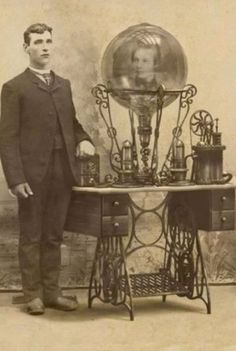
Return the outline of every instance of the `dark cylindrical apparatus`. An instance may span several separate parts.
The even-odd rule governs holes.
[[[198,184],[222,184],[228,182],[232,178],[232,174],[223,174],[223,151],[227,148],[223,145],[197,145],[192,147],[195,153],[194,166],[193,176],[194,178],[193,180]]]

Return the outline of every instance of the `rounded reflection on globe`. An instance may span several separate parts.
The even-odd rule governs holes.
[[[187,61],[183,49],[179,43],[171,34],[159,27],[151,24],[144,23],[137,25],[131,26],[116,36],[107,47],[102,59],[102,77],[105,85],[112,90],[111,95],[117,102],[124,106],[133,110],[139,114],[147,113],[152,114],[156,108],[156,96],[151,92],[156,92],[161,85],[167,90],[175,90],[182,89],[186,83],[187,73]],[[169,105],[178,95],[167,95],[164,99],[164,106]]]

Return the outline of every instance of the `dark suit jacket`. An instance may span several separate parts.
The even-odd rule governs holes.
[[[9,187],[31,180],[35,182],[40,182],[46,172],[53,147],[56,118],[58,117],[72,173],[76,180],[76,160],[75,153],[76,145],[83,140],[91,140],[75,117],[75,111],[72,98],[70,82],[54,74],[54,83],[50,91],[45,83],[27,68],[23,73],[14,78],[3,85],[1,99],[0,141],[0,151],[2,164],[6,179]]]

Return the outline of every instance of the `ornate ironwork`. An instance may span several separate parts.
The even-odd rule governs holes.
[[[101,84],[96,85],[92,90],[92,94],[95,98],[96,99],[96,103],[99,107],[99,111],[102,118],[106,126],[107,130],[107,134],[110,140],[111,140],[110,157],[110,163],[112,168],[115,172],[119,173],[119,172],[121,168],[121,154],[120,156],[121,151],[118,143],[117,136],[117,132],[113,125],[113,121],[112,121],[108,90],[105,85]],[[106,114],[104,113],[106,110]]]
[[[98,239],[95,257],[93,265],[90,283],[88,303],[90,308],[94,299],[97,298],[103,302],[110,303],[115,306],[123,305],[128,309],[131,321],[134,319],[132,297],[162,296],[163,301],[166,301],[166,297],[173,294],[191,299],[201,299],[205,304],[207,308],[207,312],[211,314],[211,305],[209,292],[198,233],[192,210],[182,194],[169,193],[154,207],[147,209],[140,206],[130,197],[130,204],[131,232],[125,247],[123,243],[124,238],[111,236],[109,237],[102,237]],[[160,250],[164,253],[161,265],[157,271],[150,273],[128,273],[126,261],[131,255],[140,250],[148,249],[149,248]],[[141,216],[151,214],[156,215],[159,220],[161,226],[155,234],[155,238],[151,243],[146,243],[138,236],[137,229],[137,222]]]
[[[190,84],[189,84],[184,87],[183,91],[181,91],[180,104],[181,108],[184,109],[186,108],[187,110],[186,115],[188,114],[190,106],[191,105],[193,101],[193,97],[197,94],[197,89],[194,85]]]
[[[173,144],[177,138],[181,135],[183,127],[184,124],[189,113],[190,107],[193,101],[193,97],[197,94],[197,89],[194,85],[190,84],[184,87],[184,89],[178,92],[169,92],[169,94],[179,94],[179,106],[176,124],[176,127],[173,129],[172,138],[166,157],[161,168],[160,173],[166,173],[166,177],[168,178],[171,160],[172,160],[172,150]]]
[[[103,84],[99,84],[92,89],[92,95],[96,98],[96,102],[99,107],[100,114],[106,125],[108,136],[111,141],[110,156],[110,163],[112,168],[118,175],[119,183],[127,186],[129,182],[134,185],[139,183],[144,184],[152,184],[161,185],[169,182],[169,173],[173,142],[179,134],[188,115],[190,107],[197,92],[196,86],[190,85],[185,86],[183,90],[167,91],[161,85],[157,91],[147,91],[126,89],[118,90],[107,89]],[[132,148],[132,177],[130,171],[124,170],[121,152],[121,148],[118,143],[117,136],[117,132],[113,125],[109,97],[110,94],[119,94],[117,93],[127,94],[127,99],[130,98],[130,108],[129,113],[131,128]],[[159,172],[158,171],[158,142],[164,102],[168,96],[179,97],[177,119],[176,126],[174,129],[172,140],[165,160]],[[152,149],[149,147],[152,134],[151,122],[153,110],[153,103],[156,108],[154,138]],[[137,132],[134,126],[134,114],[136,114],[138,119],[138,123]],[[136,134],[138,134],[140,147],[140,163],[138,159],[138,144]],[[107,117],[104,115],[106,110]]]
[[[96,104],[102,107],[103,108],[107,109],[108,107],[108,102],[109,104],[108,97],[108,93],[106,88],[105,85],[101,84],[99,84],[92,89],[92,94],[96,99]],[[101,111],[101,115],[103,116],[102,109]]]
[[[191,132],[197,136],[200,136],[200,142],[205,143],[209,145],[211,142],[211,140],[213,132],[213,127],[214,125],[213,118],[209,112],[205,110],[198,110],[194,113],[193,113],[190,119],[190,128]]]
[[[207,312],[211,314],[211,307],[208,284],[203,262],[203,258],[199,241],[198,232],[195,222],[193,212],[189,203],[184,201],[184,195],[176,196],[173,193],[169,195],[169,199],[165,208],[164,213],[166,226],[165,231],[166,243],[168,250],[166,257],[164,266],[172,275],[177,282],[182,285],[186,292],[177,295],[184,296],[190,299],[202,299],[207,308]]]
[[[92,272],[90,281],[88,303],[89,308],[91,308],[93,300],[97,298],[103,302],[110,303],[115,306],[124,305],[128,310],[130,315],[130,319],[133,320],[133,311],[131,295],[131,291],[126,264],[126,260],[123,245],[122,237],[109,237],[99,238],[97,244],[95,258],[93,264]]]

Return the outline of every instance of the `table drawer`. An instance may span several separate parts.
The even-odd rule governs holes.
[[[235,189],[231,188],[232,189],[215,189],[211,190],[189,191],[178,193],[172,193],[171,202],[178,203],[183,203],[187,204],[192,211],[198,229],[208,231],[234,230],[235,226]]]
[[[232,230],[234,229],[235,219],[235,211],[212,211],[209,225],[209,230],[215,231],[216,230]]]
[[[234,189],[225,189],[227,190],[222,190],[212,191],[211,194],[212,210],[220,210],[218,211],[225,210],[234,210],[235,206],[235,194]]]
[[[106,216],[112,216],[127,215],[128,213],[129,196],[126,194],[115,194],[113,195],[105,195],[103,196],[102,205],[102,214]]]
[[[102,235],[105,236],[124,236],[128,235],[128,216],[126,215],[124,216],[104,216],[102,219]]]

